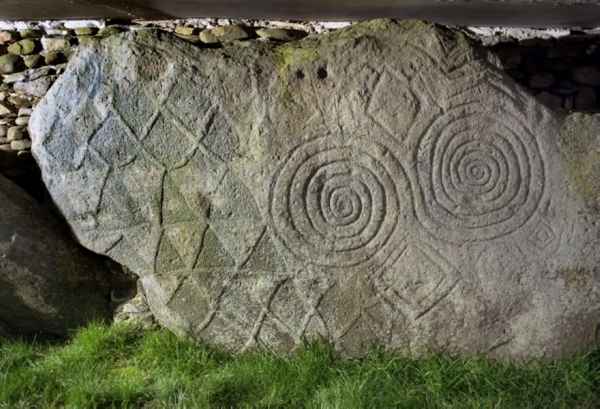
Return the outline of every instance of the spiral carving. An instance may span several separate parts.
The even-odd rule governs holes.
[[[469,104],[450,110],[436,120],[419,142],[416,165],[422,194],[422,203],[416,208],[418,217],[422,224],[438,237],[453,242],[464,242],[493,239],[513,232],[526,223],[536,211],[544,190],[545,179],[543,159],[535,136],[526,125],[517,111],[501,108],[493,112],[480,104]]]
[[[296,256],[306,262],[325,267],[351,267],[384,261],[390,247],[392,237],[397,233],[399,221],[403,214],[404,203],[410,195],[405,174],[397,159],[385,146],[376,143],[346,142],[330,137],[316,139],[299,146],[292,151],[275,176],[271,190],[270,213],[275,232],[285,247]]]

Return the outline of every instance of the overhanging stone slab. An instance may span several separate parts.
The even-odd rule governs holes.
[[[349,19],[353,20],[384,17],[424,19],[447,24],[546,27],[566,26],[593,27],[600,25],[599,0],[510,0],[500,1],[478,0],[379,0],[375,1],[359,0],[349,0],[326,2],[316,0],[292,1],[259,0],[251,2],[236,0],[209,1],[205,0],[146,0],[104,0],[92,1],[50,0],[4,0],[0,9],[0,18],[14,20],[32,19],[39,20],[77,18],[112,18],[164,19],[217,16],[249,18],[302,19],[332,20]]]

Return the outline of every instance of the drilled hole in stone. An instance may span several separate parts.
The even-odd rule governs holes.
[[[326,79],[328,75],[328,73],[325,67],[320,67],[317,71],[317,77],[320,79]]]

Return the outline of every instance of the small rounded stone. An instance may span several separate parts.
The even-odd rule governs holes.
[[[73,34],[73,31],[69,29],[62,27],[58,27],[56,28],[47,28],[45,31],[47,36],[68,36]]]
[[[77,36],[91,36],[97,33],[97,28],[93,27],[79,27],[81,28],[76,28],[74,31]]]
[[[56,51],[62,51],[70,48],[70,42],[67,38],[63,37],[43,37],[41,41],[43,47],[47,52]]]
[[[28,38],[41,38],[43,34],[42,30],[36,29],[26,29],[20,31],[20,36],[25,39]]]
[[[22,95],[17,94],[9,96],[8,101],[18,109],[22,107],[31,107],[32,103],[31,99],[24,96]]]
[[[214,44],[219,43],[219,39],[211,32],[213,31],[206,29],[208,30],[203,30],[199,35],[200,40],[204,43],[209,44]]]
[[[66,58],[64,54],[60,51],[50,51],[44,53],[44,57],[46,65],[54,65],[62,63],[66,61]]]
[[[18,110],[18,116],[31,116],[32,112],[33,112],[32,108],[29,108],[23,107]]]
[[[4,125],[0,125],[0,138],[6,138],[7,132],[7,127]]]
[[[40,66],[44,60],[42,56],[38,54],[34,54],[32,55],[26,55],[22,57],[24,63],[26,67],[31,68],[36,68]]]
[[[0,151],[9,151],[13,150],[11,148],[11,144],[9,143],[7,144],[0,144]]]
[[[20,140],[24,138],[25,137],[24,132],[25,128],[22,126],[15,126],[8,128],[7,135],[7,139],[12,142],[13,141]]]
[[[293,30],[277,28],[261,28],[256,31],[256,34],[260,37],[266,39],[278,41],[292,41],[306,36],[306,33],[297,30]]]
[[[10,144],[11,149],[14,150],[21,150],[30,149],[31,147],[31,141],[29,140],[13,140]]]
[[[211,30],[212,34],[221,42],[229,42],[233,41],[246,39],[250,37],[250,35],[246,28],[239,25],[229,25],[227,26],[220,26],[215,28]]]
[[[0,31],[0,45],[11,43],[18,40],[20,35],[16,32],[12,31]]]
[[[103,28],[98,32],[98,36],[104,37],[108,37],[117,34],[121,33],[125,30],[121,27],[117,26],[108,26]]]
[[[30,118],[29,116],[20,116],[16,118],[15,123],[15,124],[20,126],[24,126],[28,125]]]
[[[31,39],[24,39],[12,44],[8,48],[8,52],[19,55],[29,55],[33,53],[38,50],[38,41]]]
[[[5,74],[9,74],[17,72],[24,68],[24,64],[22,59],[20,56],[12,54],[7,54],[0,57],[0,73]]]
[[[3,117],[11,114],[12,112],[8,107],[3,104],[0,104],[0,116],[4,116]]]
[[[197,35],[197,33],[198,29],[196,27],[182,26],[177,26],[175,29],[175,33],[182,36],[190,36]]]

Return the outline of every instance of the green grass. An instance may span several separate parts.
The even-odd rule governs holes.
[[[253,352],[234,356],[206,346],[179,339],[164,330],[142,331],[130,326],[94,324],[78,333],[67,344],[50,344],[0,340],[0,408],[263,408],[312,408],[316,409],[391,408],[494,408],[600,408],[600,351],[559,362],[531,362],[520,365],[490,361],[482,358],[464,359],[441,356],[412,359],[376,351],[361,360],[340,359],[328,345],[311,344],[289,357],[279,357],[266,353]]]

